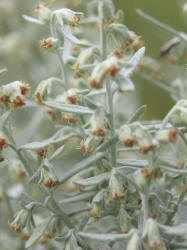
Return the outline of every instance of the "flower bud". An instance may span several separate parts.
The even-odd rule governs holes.
[[[99,89],[103,88],[103,80],[105,73],[106,75],[106,70],[104,66],[103,67],[103,63],[99,63],[94,69],[92,73],[89,81],[90,83],[90,87],[92,88]]]
[[[147,238],[148,248],[149,250],[153,249],[158,250],[166,250],[166,248],[165,248],[161,238],[160,235],[158,226],[156,222],[152,219],[148,219],[147,223],[146,224],[145,229],[147,232]]]
[[[82,51],[78,57],[74,66],[75,69],[79,69],[82,66],[89,63],[92,63],[93,59],[94,52],[96,52],[96,48],[95,47],[91,47],[91,48],[86,49]]]
[[[175,142],[177,138],[178,132],[176,129],[172,128],[168,129],[166,129],[158,131],[156,134],[156,139],[160,142],[164,143]]]
[[[8,142],[6,138],[0,130],[0,151],[1,151],[6,148],[8,147]]]
[[[81,17],[84,14],[81,12],[75,12],[67,8],[63,8],[58,10],[57,9],[56,14],[57,18],[62,26],[64,22],[66,24],[67,24],[73,27],[77,26],[79,22]]]
[[[124,197],[124,192],[123,187],[118,175],[114,172],[113,171],[109,180],[109,188],[108,186],[109,191],[109,195],[111,199],[123,199]]]
[[[50,19],[51,12],[49,8],[48,8],[46,3],[45,2],[41,2],[40,4],[36,6],[35,11],[38,15],[38,16],[40,19],[42,21],[46,23],[48,23]]]
[[[105,121],[103,112],[99,110],[97,110],[93,115],[91,118],[91,131],[92,135],[97,136],[101,136],[103,137],[107,135],[108,131],[106,128],[106,123]]]
[[[170,115],[169,120],[174,126],[187,126],[187,100],[180,100],[180,102],[179,100],[175,106],[174,105],[173,111]]]
[[[141,40],[139,36],[138,36],[132,31],[128,31],[129,38],[128,38],[126,43],[125,41],[124,47],[127,48],[131,48],[135,51],[139,50],[143,45],[143,41]]]
[[[46,100],[47,96],[48,95],[50,91],[51,85],[50,81],[46,80],[45,80],[41,82],[38,86],[36,90],[34,95],[35,99],[35,101],[37,104],[41,104],[42,102]]]
[[[52,51],[50,52],[55,51],[56,51],[57,47],[58,49],[59,40],[53,37],[49,37],[49,38],[41,40],[40,43],[40,48],[41,48],[46,51]]]
[[[109,24],[114,22],[115,20],[115,16],[114,14],[115,10],[112,0],[101,0],[103,1],[99,1],[99,14],[102,19],[103,24]]]
[[[143,192],[146,192],[148,188],[150,180],[151,180],[151,177],[153,169],[149,167],[150,168],[146,168],[138,169],[135,173],[135,181],[136,183],[140,188]]]
[[[90,216],[96,218],[94,219],[98,219],[101,216],[103,204],[104,197],[105,191],[104,189],[103,189],[99,191],[95,196],[92,201],[92,207],[90,211]]]
[[[157,144],[156,145],[156,140],[152,140],[151,136],[145,131],[143,127],[139,126],[138,125],[135,129],[135,130],[134,134],[138,142],[139,148],[139,153],[143,154],[147,154],[147,153],[155,148]]]
[[[14,217],[13,221],[10,223],[9,224],[11,230],[17,232],[15,233],[20,233],[25,226],[27,221],[28,214],[26,210],[24,209],[23,209],[19,211]]]
[[[77,119],[73,114],[69,113],[64,113],[62,116],[62,121],[65,123],[67,123],[71,125],[75,125],[77,121]]]
[[[96,219],[97,219],[101,216],[101,212],[100,205],[98,203],[94,203],[93,202],[92,207],[90,211],[90,216]]]
[[[130,240],[128,241],[126,250],[142,250],[142,248],[143,244],[141,239],[137,232],[134,232]]]
[[[30,89],[29,85],[20,81],[16,81],[2,86],[1,88],[0,86],[0,102],[2,102],[4,104],[8,104],[12,107],[17,107],[25,105],[25,97]]]
[[[87,154],[95,154],[96,152],[97,147],[100,145],[101,140],[94,137],[89,137],[85,140],[82,140],[80,144],[80,146],[81,150],[85,152]]]
[[[129,219],[129,216],[123,207],[121,207],[120,210],[118,219],[119,221],[120,232],[123,233],[128,233],[131,227]]]
[[[72,88],[68,90],[66,94],[66,103],[71,104],[76,104],[80,98],[77,93],[77,89]]]
[[[108,76],[115,77],[116,75],[120,70],[120,69],[119,65],[118,60],[115,56],[112,56],[110,57],[101,63],[96,66],[93,71],[91,75],[90,82],[90,86],[93,88],[99,89],[103,87],[103,81],[105,76]]]
[[[44,175],[43,186],[44,186],[48,188],[52,188],[58,185],[59,183],[58,179],[52,175],[47,173],[47,174]]]
[[[125,145],[123,146],[132,147],[136,141],[135,137],[133,136],[131,127],[127,125],[125,125],[121,127],[119,131],[119,137],[120,141]]]
[[[52,121],[54,121],[58,120],[61,116],[60,112],[58,110],[54,110],[50,108],[46,108],[46,112],[49,116]]]
[[[25,227],[19,234],[19,236],[23,241],[27,241],[30,237],[30,235]]]

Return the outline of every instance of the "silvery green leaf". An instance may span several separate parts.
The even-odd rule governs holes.
[[[94,112],[94,111],[86,107],[77,105],[69,104],[65,104],[54,102],[46,101],[48,102],[44,102],[44,103],[46,106],[60,110],[64,112],[67,112],[79,114],[93,114]]]
[[[129,124],[137,121],[140,120],[146,111],[147,106],[145,105],[141,105],[143,106],[139,107],[129,120],[128,119],[127,124]]]
[[[46,140],[42,142],[34,142],[28,143],[24,145],[19,147],[19,150],[25,149],[26,150],[35,150],[48,146],[51,142],[51,140]]]
[[[121,76],[122,74],[124,78],[129,78],[132,74],[133,72],[136,68],[140,62],[144,55],[145,51],[145,47],[140,48],[133,56],[132,56],[128,62],[131,66],[126,68],[123,68],[120,72]]]
[[[63,32],[64,37],[71,41],[73,43],[83,47],[90,47],[91,45],[80,40],[72,34],[71,28],[67,25],[63,25],[61,28],[62,34]]]
[[[120,73],[116,75],[115,80],[115,81],[118,86],[120,90],[125,91],[133,91],[135,89],[134,84],[130,78],[122,76],[124,75]]]
[[[74,181],[75,183],[83,186],[96,185],[97,185],[108,179],[110,175],[110,173],[105,173],[92,177],[85,179],[78,180]]]
[[[63,49],[63,59],[65,63],[66,63],[71,56],[72,46],[72,42],[68,39],[67,40],[65,37],[64,42],[63,46],[64,44]]]
[[[159,224],[160,229],[165,233],[171,235],[186,235],[187,233],[187,223],[182,223],[182,224],[174,226],[167,226]]]
[[[171,27],[159,21],[151,16],[147,14],[141,10],[140,9],[136,9],[137,13],[141,16],[146,19],[150,22],[154,23],[155,24],[166,31],[172,34],[180,36],[182,38],[181,34],[179,34],[181,33]]]
[[[22,15],[22,16],[25,20],[29,22],[38,24],[42,25],[45,23],[40,20],[26,15]]]
[[[109,139],[109,140],[106,141],[97,148],[96,151],[103,151],[109,148],[110,146],[111,148],[111,145],[116,143],[118,141],[118,137],[117,136],[113,136],[115,137]]]
[[[133,159],[119,159],[118,157],[117,162],[118,164],[123,165],[129,166],[140,167],[145,167],[149,166],[149,161],[145,160],[141,160],[137,159],[139,160]]]
[[[62,145],[62,146],[58,148],[50,158],[50,161],[54,159],[60,155],[63,151],[64,149],[64,145]]]
[[[9,110],[5,112],[0,118],[0,129],[2,129],[2,128],[5,124],[9,117],[11,113],[11,110]]]
[[[20,197],[20,199],[22,206],[26,206],[31,203],[36,202],[37,202],[37,201],[26,194],[24,193],[22,193]]]
[[[1,76],[6,73],[7,73],[7,69],[6,68],[2,68],[0,71],[0,76]]]
[[[35,184],[40,184],[43,180],[44,176],[44,172],[42,168],[40,167],[33,175],[30,179],[30,183]]]
[[[128,232],[130,233],[124,234],[97,234],[91,233],[79,232],[78,235],[84,238],[93,240],[104,241],[113,241],[125,239],[129,239],[131,237],[132,233],[132,231]]]
[[[104,153],[96,153],[96,154],[89,157],[76,164],[73,169],[63,175],[60,181],[60,184],[62,184],[67,181],[67,180],[73,176],[86,168],[91,167],[90,165],[94,163],[100,159],[104,156]]]
[[[61,200],[60,203],[64,204],[65,203],[72,203],[86,200],[93,197],[96,193],[96,191],[91,191],[89,192],[85,192],[80,194],[73,197],[72,197],[65,199]]]
[[[47,218],[35,228],[31,236],[27,242],[26,243],[25,247],[28,248],[29,248],[34,245],[37,241],[42,235],[44,233],[50,222],[53,217],[52,216]]]

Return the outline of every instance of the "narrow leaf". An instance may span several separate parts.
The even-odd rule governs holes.
[[[28,248],[34,245],[36,242],[42,235],[45,231],[49,224],[52,218],[53,217],[49,217],[47,218],[35,228],[31,236],[27,242],[26,241],[26,246],[24,247]]]
[[[64,112],[67,112],[79,114],[93,114],[94,111],[86,107],[77,105],[67,104],[61,104],[61,103],[46,101],[48,102],[44,102],[44,103],[46,106],[60,110]]]
[[[159,21],[151,16],[147,14],[141,10],[140,9],[136,9],[137,13],[144,18],[149,21],[163,29],[168,32],[175,35],[175,37],[178,33],[179,35],[179,32],[171,27]]]
[[[132,66],[125,68],[123,68],[120,72],[120,74],[123,75],[124,78],[129,78],[132,74],[133,72],[136,68],[140,62],[144,55],[145,51],[145,47],[143,47],[139,49],[131,58],[128,63]]]
[[[104,241],[113,241],[125,239],[129,239],[133,233],[131,232],[135,230],[131,230],[128,234],[97,234],[91,233],[79,232],[78,235],[84,238],[93,240]]]
[[[103,182],[104,181],[109,178],[110,174],[111,173],[105,173],[92,177],[85,179],[78,180],[74,181],[75,183],[83,186],[96,185],[97,185]]]
[[[144,105],[142,106],[136,110],[136,111],[132,116],[127,122],[127,124],[129,124],[137,121],[140,120],[146,111],[146,105]]]
[[[73,176],[86,168],[91,167],[90,165],[94,163],[100,159],[104,156],[104,153],[98,153],[96,154],[91,156],[83,160],[74,166],[74,168],[67,173],[61,178],[60,183],[61,184],[62,184],[67,181],[67,180]]]
[[[38,24],[42,25],[45,23],[40,20],[26,15],[22,15],[22,16],[25,20],[29,22]]]
[[[187,233],[187,223],[182,223],[182,224],[170,227],[170,226],[161,225],[159,224],[160,229],[163,231],[164,231],[164,233],[171,235],[186,235]]]
[[[149,162],[147,160],[143,160],[127,159],[117,159],[117,163],[121,165],[131,166],[138,167],[145,167],[149,166]]]
[[[60,203],[64,204],[65,203],[72,203],[82,201],[87,200],[93,197],[94,197],[97,192],[98,191],[92,191],[88,192],[82,193],[78,195],[76,195],[76,196],[61,200]]]

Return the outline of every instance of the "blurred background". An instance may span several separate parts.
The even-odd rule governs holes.
[[[37,0],[0,0],[0,68],[5,67],[8,69],[8,73],[1,80],[1,84],[7,83],[16,80],[22,80],[31,84],[33,89],[35,89],[36,85],[42,80],[50,76],[58,76],[59,73],[58,62],[57,58],[52,54],[41,51],[39,47],[39,40],[49,35],[45,29],[27,22],[22,18],[22,14],[25,14],[35,16],[34,9],[38,2]],[[168,34],[154,25],[148,22],[136,13],[136,8],[139,8],[159,20],[168,24],[178,30],[185,31],[186,28],[181,7],[185,2],[182,0],[129,0],[114,0],[117,9],[119,8],[124,10],[125,14],[125,24],[138,35],[143,38],[146,48],[146,54],[154,58],[158,59],[159,48],[172,37]],[[145,119],[156,119],[163,118],[164,116],[173,104],[172,100],[167,93],[151,84],[150,82],[143,80],[138,76],[132,76],[136,86],[136,93],[135,93],[137,105],[147,104],[148,108]],[[167,71],[172,72],[172,65],[167,65]],[[63,5],[65,1],[57,0],[59,6]]]

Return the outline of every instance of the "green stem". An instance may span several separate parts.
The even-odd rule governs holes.
[[[17,148],[16,144],[13,137],[12,138],[11,132],[10,134],[8,130],[5,126],[3,129],[3,130],[5,134],[10,142],[9,146],[15,151],[18,157],[22,163],[29,175],[32,176],[33,174],[32,170],[28,164],[27,163],[22,154]]]
[[[115,131],[114,116],[113,101],[113,97],[112,93],[111,84],[112,84],[110,80],[109,79],[106,83],[106,93],[108,106],[109,118],[110,125],[111,131],[111,137],[114,137],[115,135]],[[107,49],[106,33],[103,22],[102,13],[100,13],[100,45],[102,60],[105,60],[107,55],[107,52],[106,47]],[[111,149],[112,161],[113,166],[116,167],[116,143],[115,143],[111,145]],[[98,3],[101,4],[101,1]]]
[[[145,228],[145,225],[147,221],[148,217],[148,199],[149,201],[148,197],[149,199],[148,192],[145,194],[141,193],[142,206],[143,216],[143,226],[144,224],[143,228]]]
[[[111,82],[107,82],[109,83],[106,83],[107,96],[108,103],[109,115],[109,119],[111,130],[111,136],[112,138],[115,137],[115,129],[114,118],[113,101],[112,93],[111,88]],[[113,167],[116,167],[116,143],[114,143],[111,145],[111,149],[112,161]]]
[[[69,88],[69,84],[66,70],[64,62],[61,55],[59,51],[57,49],[57,53],[59,60],[60,64],[63,77],[65,82],[65,86],[66,90]]]

